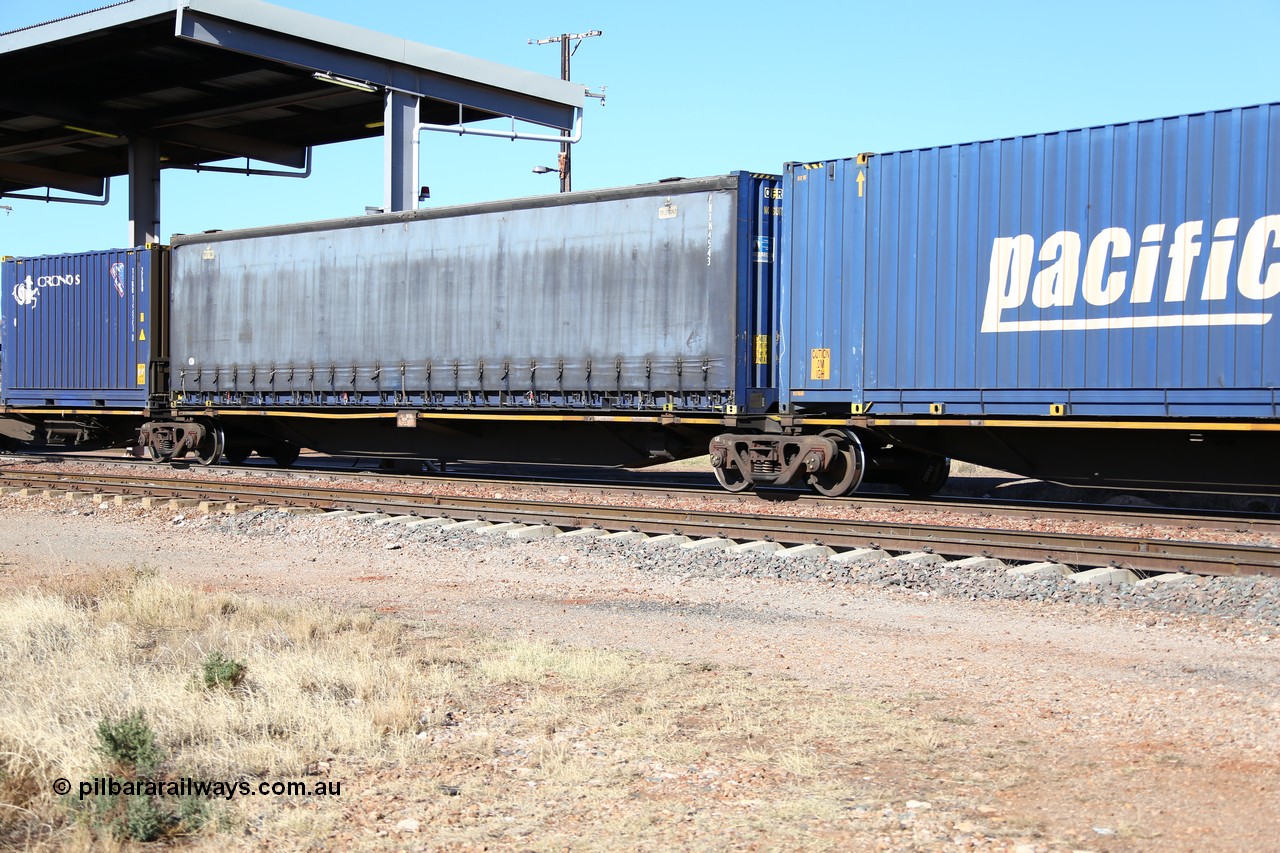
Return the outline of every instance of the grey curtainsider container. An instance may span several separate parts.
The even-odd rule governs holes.
[[[755,300],[771,279],[771,245],[759,198],[775,177],[736,175],[278,227],[178,237],[172,248],[172,390],[179,403],[237,405],[642,408],[670,406],[713,409],[733,405],[752,383],[746,343],[758,332]]]

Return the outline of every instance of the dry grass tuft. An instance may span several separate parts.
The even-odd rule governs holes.
[[[68,578],[36,590],[0,596],[0,759],[0,844],[88,849],[116,843],[83,819],[84,810],[50,792],[53,779],[86,780],[107,770],[94,745],[98,723],[143,710],[165,756],[160,773],[214,780],[333,779],[344,783],[342,797],[245,797],[213,805],[223,822],[258,846],[358,846],[409,817],[430,829],[432,844],[446,847],[510,846],[538,838],[538,848],[578,844],[585,830],[624,846],[685,845],[693,823],[679,816],[700,809],[731,845],[804,840],[815,825],[839,833],[861,825],[849,804],[863,790],[866,767],[880,761],[925,760],[944,747],[932,722],[900,718],[882,706],[745,672],[544,643],[472,637],[304,603],[288,605],[176,586],[146,571],[95,579]],[[232,681],[201,673],[210,664],[244,666]],[[225,842],[206,833],[190,840],[213,848]]]

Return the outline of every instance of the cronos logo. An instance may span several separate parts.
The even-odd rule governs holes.
[[[13,289],[13,296],[18,305],[24,307],[35,307],[39,291],[33,283],[31,276],[27,276],[25,281],[17,283]]]
[[[1027,234],[993,240],[989,279],[981,328],[984,333],[1173,327],[1266,325],[1274,316],[1263,303],[1280,293],[1280,260],[1273,251],[1280,248],[1280,215],[1267,215],[1250,222],[1235,218],[1220,218],[1208,231],[1204,220],[1187,221],[1170,228],[1160,223],[1144,226],[1137,242],[1126,228],[1110,227],[1095,234],[1085,249],[1081,233],[1063,230],[1047,236],[1037,250],[1035,237]],[[1106,311],[1089,310],[1091,306],[1106,307]]]
[[[54,275],[40,276],[34,279],[29,274],[25,280],[16,284],[13,289],[12,294],[18,306],[36,308],[39,294],[43,288],[66,286],[77,286],[81,284],[81,277],[78,273],[69,275]]]

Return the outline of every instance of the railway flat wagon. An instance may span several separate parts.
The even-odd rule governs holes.
[[[1280,488],[1280,164],[1280,104],[1265,105],[1004,139],[786,166],[780,300],[781,410],[793,425],[838,423],[860,434],[1028,475],[1067,483],[1273,492]]]
[[[728,419],[776,406],[776,381],[768,352],[774,312],[774,251],[778,227],[777,176],[735,175],[277,227],[176,237],[172,247],[171,407],[175,415],[148,422],[141,439],[159,458],[187,446],[203,459],[260,453],[286,459],[299,445],[335,453],[384,457],[635,464],[705,453],[708,437]]]
[[[166,251],[160,248],[144,247],[52,256],[5,258],[0,266],[0,324],[0,432],[13,444],[35,448],[119,446],[132,443],[156,382],[162,381],[165,368],[165,327],[167,314]]]

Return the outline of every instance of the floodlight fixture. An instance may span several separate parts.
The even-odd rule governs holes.
[[[72,131],[110,139],[116,139],[121,138],[119,134],[77,126],[64,123],[63,128]]]
[[[336,75],[331,72],[323,71],[317,71],[312,75],[314,79],[328,83],[365,92],[372,93],[377,91],[377,87],[369,82],[343,77]]]

